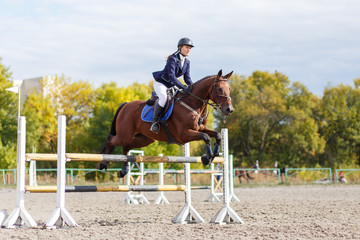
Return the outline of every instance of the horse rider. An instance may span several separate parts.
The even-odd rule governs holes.
[[[158,102],[154,108],[154,112],[152,124],[150,130],[158,134],[160,127],[160,120],[167,98],[167,89],[176,86],[180,89],[182,89],[188,94],[190,93],[190,89],[188,86],[192,85],[192,81],[190,75],[190,62],[187,58],[189,55],[192,47],[194,47],[193,42],[188,38],[181,38],[178,42],[178,48],[176,52],[168,56],[167,61],[165,67],[162,71],[153,72],[154,82],[154,88],[156,93],[159,98]],[[187,86],[181,83],[177,78],[181,77],[182,75]]]

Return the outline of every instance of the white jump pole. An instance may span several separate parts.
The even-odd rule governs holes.
[[[154,203],[157,204],[169,204],[169,202],[165,196],[163,191],[161,191],[158,196]],[[164,172],[163,163],[159,163],[159,185],[164,185]],[[159,154],[159,156],[163,156],[163,154]]]
[[[78,225],[65,208],[65,195],[66,173],[66,155],[65,157],[66,149],[66,117],[63,115],[58,115],[58,145],[57,149],[58,153],[57,168],[57,197],[56,208],[53,212],[49,219],[46,221],[45,226],[47,227],[62,226],[65,224],[74,227]]]
[[[233,155],[229,155],[229,176],[230,192],[230,201],[235,202],[240,202],[240,201],[237,197],[234,192],[234,184],[233,167]]]
[[[18,133],[17,166],[17,205],[10,215],[6,220],[3,225],[4,227],[9,228],[13,228],[18,227],[24,224],[29,227],[36,227],[37,223],[33,219],[25,208],[24,204],[25,186],[25,164],[26,142],[26,118],[22,116],[20,119],[19,129]]]
[[[204,222],[203,218],[200,215],[193,207],[191,204],[191,188],[190,167],[190,163],[185,163],[184,166],[184,177],[186,185],[185,201],[185,205],[178,215],[174,218],[172,222],[175,223],[181,224],[194,223],[199,223]],[[190,157],[190,145],[191,144],[187,143],[184,146],[184,156],[186,157]]]
[[[215,216],[210,222],[213,223],[223,224],[230,223],[244,223],[243,221],[230,206],[229,191],[229,170],[228,166],[229,162],[228,141],[228,129],[224,128],[221,130],[222,140],[222,144],[223,156],[225,160],[224,162],[223,171],[223,195],[224,193],[223,200],[223,206],[222,208]]]

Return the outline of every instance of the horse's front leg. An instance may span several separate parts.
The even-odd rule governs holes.
[[[209,135],[207,133],[195,131],[196,130],[188,130],[183,134],[183,138],[184,142],[188,142],[202,140],[205,142],[205,149],[206,153],[201,157],[202,164],[206,166],[206,165],[210,164],[214,157],[213,150],[212,152],[211,145],[211,139]]]
[[[210,136],[211,137],[216,139],[216,142],[214,143],[213,158],[211,159],[211,163],[215,157],[218,156],[219,156],[219,152],[221,143],[221,134],[218,133],[218,132],[211,130],[207,128],[203,128],[205,129],[201,132],[204,132]]]
[[[213,161],[214,157],[215,157],[213,152],[211,148],[211,140],[210,136],[204,133],[204,137],[203,139],[205,143],[205,150],[206,152],[203,156],[202,154],[201,160],[204,166],[208,165]]]

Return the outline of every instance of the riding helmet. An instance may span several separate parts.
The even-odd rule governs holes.
[[[193,42],[188,38],[181,38],[178,42],[178,47],[183,45],[187,45],[193,47],[194,47]]]

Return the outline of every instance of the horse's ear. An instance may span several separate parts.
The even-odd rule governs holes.
[[[222,76],[222,71],[221,69],[218,73],[217,77],[219,80]]]
[[[232,70],[231,72],[225,75],[224,78],[227,79],[228,79],[232,76],[233,72]]]

